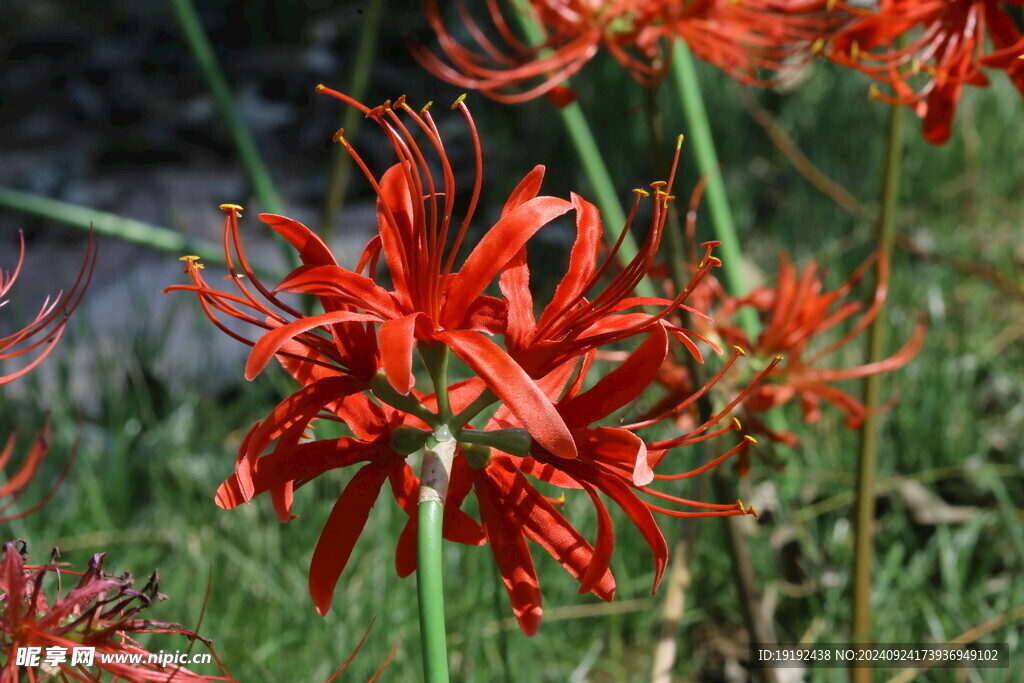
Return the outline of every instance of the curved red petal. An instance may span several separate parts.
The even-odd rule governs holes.
[[[317,610],[323,616],[329,611],[337,582],[349,559],[355,543],[361,533],[382,486],[388,475],[390,467],[375,464],[371,464],[362,468],[348,484],[332,509],[313,554],[309,576],[309,591]]]
[[[381,325],[378,336],[382,365],[388,380],[394,389],[404,396],[412,389],[415,379],[412,374],[412,361],[415,342],[415,327],[417,318],[423,314],[415,313],[397,319],[384,321]]]
[[[576,450],[571,434],[550,400],[538,386],[506,352],[483,336],[474,332],[455,331],[438,333],[437,338],[448,346],[487,383],[490,388],[518,419],[538,444],[552,453],[563,458],[576,458]]]
[[[472,301],[481,294],[497,275],[535,233],[555,218],[568,212],[573,207],[570,203],[554,197],[541,196],[524,202],[508,212],[487,232],[470,254],[462,268],[453,277],[447,288],[444,318],[446,326],[452,326],[460,322]]]

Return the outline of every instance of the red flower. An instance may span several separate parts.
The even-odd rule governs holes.
[[[159,575],[155,572],[141,591],[132,589],[133,580],[130,574],[115,576],[102,571],[103,553],[94,555],[84,574],[63,570],[54,562],[41,566],[26,566],[24,546],[13,542],[4,545],[0,566],[0,644],[7,659],[0,676],[1,683],[18,683],[22,678],[17,652],[21,648],[38,648],[35,653],[44,655],[49,647],[63,654],[51,664],[62,680],[99,681],[104,673],[113,675],[115,680],[146,682],[186,681],[193,682],[232,680],[221,667],[224,676],[213,677],[196,674],[180,666],[167,666],[147,661],[151,654],[132,638],[138,633],[172,633],[209,643],[184,626],[137,617],[141,611],[163,597],[158,592]],[[78,584],[63,596],[49,601],[42,585],[51,575],[79,575]],[[92,662],[85,664],[72,660],[79,648],[94,648]],[[140,663],[114,662],[113,658],[139,656]],[[29,668],[29,680],[37,680],[38,673]]]
[[[671,3],[623,1],[593,3],[582,0],[537,0],[530,2],[526,11],[544,36],[539,45],[529,46],[522,42],[509,27],[496,0],[488,0],[487,10],[496,33],[504,44],[500,47],[484,32],[466,10],[460,6],[461,19],[476,45],[475,49],[465,47],[445,28],[436,0],[427,0],[426,16],[450,65],[422,46],[413,45],[414,53],[423,65],[437,76],[457,85],[478,91],[499,102],[518,103],[546,94],[558,107],[568,104],[575,95],[561,83],[579,71],[603,46],[643,85],[651,87],[661,81],[668,64],[668,54],[658,41],[645,38],[649,27],[666,22],[672,12]]]
[[[525,10],[544,35],[540,43],[531,47],[523,43],[509,27],[495,0],[486,3],[497,41],[492,39],[465,10],[460,10],[463,22],[476,46],[464,47],[445,27],[435,0],[429,0],[425,11],[447,62],[419,45],[413,51],[424,66],[440,78],[463,87],[477,90],[497,101],[516,104],[544,94],[561,107],[572,100],[572,92],[561,83],[581,69],[603,45],[644,87],[655,87],[669,67],[673,41],[682,39],[698,57],[726,71],[731,76],[747,84],[770,85],[776,82],[764,73],[792,67],[795,60],[811,58],[815,45],[849,18],[844,4],[826,0],[698,0],[683,2],[666,0],[599,2],[580,0],[533,0]]]
[[[544,169],[537,166],[512,193],[495,225],[486,233],[457,272],[453,264],[476,207],[482,169],[475,129],[461,98],[456,104],[469,123],[477,156],[477,181],[459,230],[451,227],[455,203],[453,173],[429,112],[414,113],[403,100],[373,110],[320,87],[357,107],[382,127],[400,161],[378,179],[339,135],[378,195],[379,235],[369,242],[355,271],[339,267],[326,246],[304,226],[277,216],[261,217],[298,250],[303,263],[273,291],[262,285],[245,258],[238,230],[238,207],[226,204],[225,250],[236,294],[211,288],[194,256],[186,258],[192,285],[169,288],[196,292],[208,316],[231,335],[253,346],[245,374],[252,379],[274,357],[302,387],[251,428],[238,453],[235,471],[217,491],[217,504],[229,509],[268,491],[281,521],[290,521],[295,489],[329,470],[359,466],[330,513],[311,562],[309,585],[317,610],[327,613],[339,578],[385,481],[409,520],[397,544],[396,567],[402,577],[414,571],[419,480],[406,460],[433,436],[455,448],[445,506],[443,536],[469,546],[490,542],[523,631],[533,634],[541,617],[539,589],[526,539],[536,541],[581,582],[581,589],[610,600],[616,584],[608,568],[614,536],[600,493],[617,503],[643,534],[655,556],[655,587],[667,562],[667,549],[651,512],[683,517],[751,513],[740,504],[704,504],[665,495],[647,486],[658,477],[673,479],[697,474],[743,449],[746,441],[719,458],[681,475],[655,475],[654,470],[672,449],[734,429],[716,427],[725,412],[679,437],[647,442],[637,432],[681,411],[694,397],[682,398],[666,415],[614,428],[596,424],[630,405],[654,378],[675,338],[700,359],[695,340],[703,337],[666,321],[685,304],[686,296],[638,299],[631,292],[653,263],[671,198],[664,182],[654,184],[655,206],[650,231],[638,256],[603,288],[598,286],[615,254],[598,267],[602,225],[596,208],[573,194],[571,202],[539,195]],[[539,319],[534,319],[525,244],[545,223],[574,209],[578,233],[566,275]],[[595,544],[588,542],[525,477],[529,474],[556,487],[586,490],[598,510],[599,530]],[[598,348],[636,338],[643,342],[615,369],[584,391]],[[451,350],[476,376],[451,385],[437,361]],[[278,298],[280,292],[317,295],[325,313],[308,316]],[[434,393],[417,392],[411,370],[413,349],[418,348],[434,384]],[[353,436],[309,440],[317,419],[344,423]],[[426,137],[444,176],[437,183],[410,128]],[[230,329],[219,317],[239,319],[264,331],[258,340],[249,340]],[[480,522],[459,509],[470,492],[480,501]],[[502,404],[487,425],[469,424],[481,411],[500,400]],[[709,246],[691,289],[717,264]],[[376,264],[382,251],[393,288],[378,283]],[[672,510],[641,499],[641,494],[699,511]],[[503,299],[483,295],[496,278]],[[504,335],[505,349],[492,339]]]
[[[822,401],[832,404],[846,415],[846,426],[854,430],[862,423],[867,410],[861,401],[835,386],[835,382],[890,372],[906,365],[923,345],[925,329],[922,321],[900,350],[883,361],[851,367],[829,368],[820,366],[823,360],[858,337],[878,315],[886,298],[888,282],[888,263],[880,262],[878,268],[879,279],[871,304],[866,308],[859,302],[845,300],[876,259],[869,259],[837,289],[827,291],[817,265],[811,262],[800,273],[782,256],[775,286],[758,288],[746,298],[728,297],[714,281],[706,281],[695,297],[709,306],[717,299],[713,328],[706,332],[749,351],[757,364],[776,357],[781,359],[778,369],[757,386],[743,405],[742,419],[746,429],[792,445],[797,442],[794,434],[773,432],[757,415],[796,398],[800,400],[805,420],[811,424],[820,418]],[[751,340],[732,320],[739,308],[754,307],[761,315],[764,326],[756,341]],[[677,392],[685,395],[691,391],[685,378],[668,379],[673,373],[667,369],[662,379],[677,385]],[[823,338],[845,323],[849,328],[829,343]]]
[[[893,96],[872,91],[878,98],[895,105],[912,105],[923,120],[925,139],[934,144],[942,144],[950,138],[952,121],[963,85],[986,87],[989,81],[982,68],[1004,69],[1018,89],[1024,94],[1024,34],[1003,5],[1024,5],[1021,0],[882,0],[877,11],[864,17],[841,30],[833,37],[828,55],[837,62],[856,69],[894,88]],[[991,42],[991,51],[986,52],[986,42]]]
[[[0,387],[26,374],[40,364],[53,349],[62,335],[69,316],[78,306],[90,279],[95,265],[96,251],[91,235],[85,258],[78,276],[66,297],[59,293],[51,300],[47,300],[31,323],[11,334],[0,338],[0,362],[34,352],[35,357],[20,369],[6,374],[0,374]],[[0,269],[0,308],[8,302],[2,298],[9,292],[20,273],[25,253],[24,235],[21,235],[19,257],[13,273],[5,273]]]
[[[696,0],[689,3],[679,3],[681,9],[664,30],[684,41],[697,57],[714,65],[742,83],[764,87],[773,87],[779,83],[777,72],[791,69],[815,56],[817,45],[851,18],[847,4],[832,0]]]

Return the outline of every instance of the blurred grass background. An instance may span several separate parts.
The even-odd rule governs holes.
[[[283,377],[246,384],[241,376],[244,351],[217,337],[189,297],[159,295],[161,288],[184,280],[176,259],[103,240],[97,279],[48,366],[0,392],[0,436],[16,430],[23,445],[50,415],[53,451],[38,484],[40,494],[78,439],[78,459],[60,493],[42,512],[2,528],[4,538],[26,537],[37,560],[57,544],[65,560],[81,567],[92,553],[106,551],[108,568],[142,576],[159,566],[169,600],[151,611],[152,618],[195,623],[211,566],[214,583],[202,630],[240,681],[322,681],[345,659],[373,620],[376,624],[346,678],[365,681],[402,639],[385,680],[415,680],[421,677],[414,583],[394,574],[394,544],[405,517],[384,494],[359,541],[327,618],[317,616],[305,589],[309,558],[331,506],[352,472],[331,472],[297,492],[297,520],[281,526],[265,500],[226,513],[211,503],[246,430],[291,389]],[[883,422],[875,582],[875,641],[940,643],[1024,605],[1024,485],[1024,364],[1022,300],[949,266],[948,259],[987,264],[1021,287],[1024,139],[1015,133],[1021,96],[997,73],[991,88],[964,92],[953,141],[939,149],[921,141],[916,120],[909,125],[898,229],[930,257],[897,254],[886,312],[893,351],[909,333],[919,309],[928,314],[929,337],[918,359],[886,383],[899,399]],[[0,5],[0,184],[213,238],[220,232],[219,202],[246,205],[246,238],[265,238],[226,132],[181,41],[168,4],[109,0],[103,13],[71,0]],[[652,562],[639,534],[617,517],[616,602],[578,595],[570,577],[543,552],[535,553],[546,607],[541,633],[528,640],[516,628],[488,548],[448,548],[445,565],[453,678],[470,681],[648,681],[663,596],[650,596]],[[352,75],[351,48],[361,28],[363,3],[214,0],[197,6],[290,215],[314,224],[327,185],[330,137],[342,113],[337,102],[312,95],[317,81],[344,90]],[[800,449],[763,452],[739,493],[766,513],[747,529],[765,605],[780,641],[847,641],[854,438],[833,410],[815,428],[802,428]],[[870,252],[870,223],[852,218],[799,177],[741,106],[739,87],[709,68],[700,69],[721,162],[751,274],[770,282],[781,249],[799,262],[819,260],[835,286]],[[866,99],[867,83],[853,74],[819,64],[806,71],[792,90],[752,93],[820,168],[870,207],[879,183],[885,106]],[[675,672],[681,680],[745,680],[746,639],[721,525],[711,520],[700,523]],[[515,183],[538,162],[548,165],[545,193],[588,192],[555,113],[544,100],[508,109],[471,94],[468,101],[482,133],[487,177],[478,227],[485,230]],[[651,177],[641,90],[609,59],[597,58],[575,85],[624,201]],[[0,266],[12,267],[20,227],[30,241],[25,284],[14,289],[2,324],[21,319],[73,277],[82,236],[52,223],[0,211]],[[420,70],[406,53],[407,38],[431,39],[421,14],[407,7],[386,10],[366,101],[373,103],[405,93],[413,103],[452,101],[460,93]],[[333,242],[343,260],[354,261],[374,222],[370,189],[355,178]],[[538,236],[532,263],[551,278],[561,273],[572,232],[568,224]],[[471,150],[460,118],[439,107],[436,116],[457,169]],[[1012,670],[928,671],[919,680],[1015,681]],[[366,126],[353,141],[377,169],[390,159],[377,134]],[[569,497],[565,513],[590,535],[595,527],[588,498]],[[1009,642],[1014,661],[1021,657],[1020,625],[1010,622],[982,639]],[[667,91],[661,95],[667,133],[678,133],[681,117]],[[686,155],[676,194],[685,198],[698,177]],[[814,671],[813,680],[845,680],[845,671]],[[172,650],[185,644],[157,637],[150,648]],[[676,520],[662,524],[670,545],[681,529]],[[273,250],[264,245],[259,255],[275,265]],[[674,455],[682,470],[692,453]]]

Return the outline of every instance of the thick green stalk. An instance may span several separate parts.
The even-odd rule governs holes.
[[[208,241],[191,239],[169,229],[62,201],[44,197],[0,186],[0,206],[18,212],[61,223],[82,230],[92,229],[96,234],[142,245],[152,249],[177,255],[192,254],[198,255],[203,261],[220,265],[226,265],[224,253],[220,246]]]
[[[189,49],[201,71],[217,107],[224,121],[254,190],[264,211],[275,214],[282,214],[284,210],[281,200],[250,132],[236,108],[225,76],[219,66],[208,38],[190,0],[170,0]],[[297,254],[282,240],[278,240],[287,261],[292,265],[298,265]]]
[[[357,101],[365,100],[374,59],[381,17],[383,13],[384,0],[370,0],[363,16],[363,22],[360,28],[351,80],[346,93]],[[351,169],[351,158],[341,145],[335,145],[333,149],[331,174],[323,207],[321,212],[320,235],[326,242],[333,229],[334,223],[341,211],[348,185]],[[354,135],[364,117],[356,107],[347,107],[342,117],[341,126],[350,138]]]
[[[688,128],[686,132],[688,143],[695,153],[699,170],[707,179],[704,197],[707,203],[716,239],[722,242],[720,249],[723,270],[727,288],[735,296],[744,296],[747,291],[743,270],[741,251],[719,166],[708,118],[698,80],[693,55],[683,41],[677,40],[674,48],[672,73],[678,89]],[[745,307],[737,313],[739,323],[752,341],[758,332],[758,322],[752,308]]]
[[[447,683],[449,676],[447,654],[442,572],[442,531],[445,501],[456,443],[447,427],[442,424],[424,450],[418,506],[417,583],[420,627],[425,682],[430,683]]]
[[[852,635],[855,642],[865,642],[870,639],[871,625],[871,573],[875,494],[875,482],[878,448],[878,432],[877,409],[881,402],[881,375],[876,374],[866,377],[864,388],[864,402],[867,412],[860,434],[860,447],[858,455],[854,528],[854,555],[852,601],[853,622]],[[880,262],[889,264],[895,233],[894,220],[898,196],[902,150],[902,122],[905,108],[897,106],[891,108],[887,137],[886,157],[881,196],[881,212],[878,223],[877,242]],[[878,314],[870,327],[866,363],[876,363],[884,357],[885,333],[885,315]],[[870,681],[870,669],[853,668],[850,677],[855,681]]]
[[[559,109],[562,121],[572,141],[578,157],[593,191],[606,229],[603,236],[612,246],[618,238],[618,229],[624,228],[626,217],[610,174],[581,107],[575,101]],[[619,261],[624,267],[638,254],[638,247],[631,234],[626,233],[617,255]],[[527,15],[521,12],[514,12],[520,25],[530,41],[539,42],[542,38],[540,30]],[[637,284],[636,292],[639,296],[650,297],[655,295],[655,290],[650,280],[646,279]]]

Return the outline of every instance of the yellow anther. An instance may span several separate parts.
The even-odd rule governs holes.
[[[869,87],[868,94],[868,100],[881,98],[881,93],[879,89],[876,84],[872,83]]]
[[[751,505],[748,509],[748,514],[759,520],[759,515],[755,507]]]
[[[783,356],[781,354],[775,356],[775,361],[780,362],[783,360]]]
[[[649,192],[639,188],[635,188],[634,187],[633,192],[639,196],[644,197],[645,197],[649,196]]]
[[[566,496],[564,491],[563,491],[560,496],[557,502],[553,503],[556,505],[564,506],[566,501]]]
[[[462,105],[468,94],[464,93],[457,98],[451,107],[453,110],[457,108]]]
[[[683,144],[685,137],[684,133],[677,136],[676,146],[676,150],[680,150]]]
[[[732,419],[737,431],[742,431],[742,425],[738,418],[734,416]]]
[[[339,128],[332,138],[334,142],[339,143],[344,143],[344,135],[345,131],[344,128]]]
[[[321,93],[325,91],[327,89],[325,85],[321,83],[316,86],[315,89],[316,92]]]
[[[219,207],[221,210],[232,215],[237,218],[241,216],[241,212],[244,210],[242,206],[235,204],[221,204]]]
[[[654,189],[659,190],[667,185],[667,181],[655,181],[650,184],[650,187]]]
[[[833,11],[835,7],[836,3],[836,0],[828,0],[826,6],[827,10],[829,11]]]
[[[746,356],[747,354],[745,350],[741,347],[737,345],[734,345],[733,347],[736,353],[740,356]]]
[[[752,444],[757,444],[758,442],[755,438],[749,435],[744,435],[745,440]]]
[[[1024,60],[1024,54],[1017,56],[1017,59]]]
[[[424,114],[428,112],[433,105],[433,101],[428,101],[421,109],[421,114]]]
[[[712,256],[711,258],[710,256],[710,263],[715,267],[721,267],[722,265],[722,261],[716,257]]]
[[[393,104],[393,108],[401,108],[405,107],[406,94],[403,94],[396,98]]]
[[[922,64],[919,57],[915,56],[912,60],[911,70],[912,74],[916,75],[920,73],[922,68]]]
[[[736,503],[738,507],[741,512],[745,513],[747,512],[747,508],[746,507],[743,503],[741,499],[737,499]]]
[[[823,38],[818,38],[812,43],[811,50],[812,54],[818,54],[822,52],[824,48],[825,42]]]
[[[187,273],[193,270],[203,269],[204,265],[198,262],[199,256],[195,255],[187,255],[179,258],[179,260],[186,262],[186,273]]]

